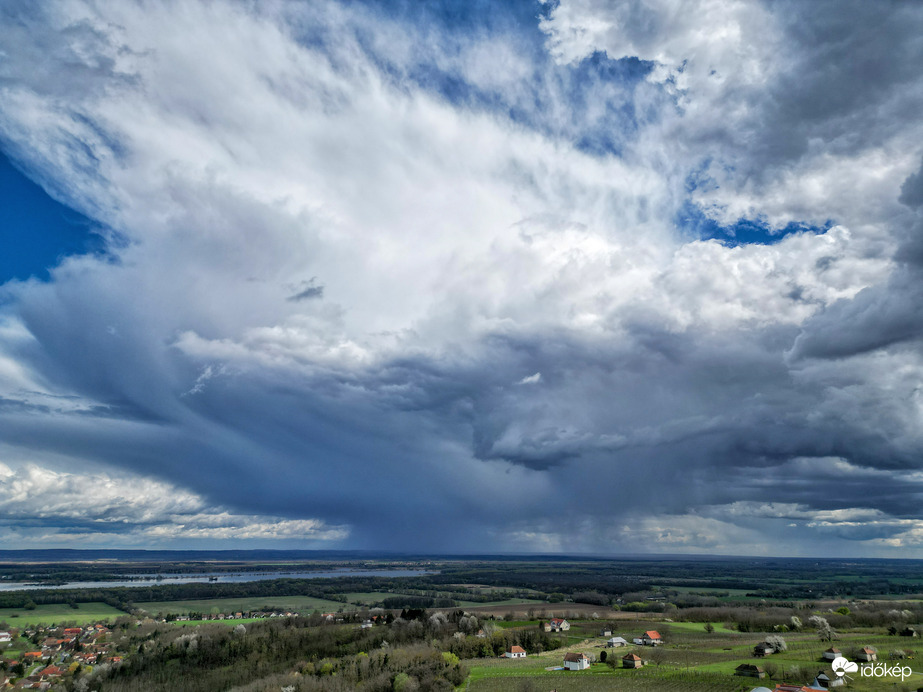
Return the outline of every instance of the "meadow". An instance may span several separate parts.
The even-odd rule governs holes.
[[[305,614],[309,614],[316,610],[324,612],[336,612],[341,608],[354,611],[355,607],[341,602],[306,596],[268,596],[266,597],[253,597],[202,599],[137,603],[136,607],[151,615],[162,614],[187,615],[191,613],[212,614],[255,611],[260,610],[289,610]]]
[[[476,692],[498,690],[624,690],[631,692],[683,690],[725,692],[748,692],[761,684],[773,689],[778,682],[809,683],[815,674],[823,671],[834,678],[828,662],[823,660],[823,651],[834,645],[848,657],[864,646],[876,647],[883,663],[910,667],[915,673],[904,681],[896,678],[869,678],[855,674],[847,689],[862,692],[889,690],[909,692],[923,686],[923,664],[909,647],[920,640],[890,636],[875,628],[859,628],[838,633],[834,642],[821,641],[813,630],[784,633],[787,651],[759,659],[753,657],[753,648],[773,632],[739,632],[718,624],[712,633],[706,632],[703,623],[678,622],[651,619],[614,621],[612,634],[629,640],[649,629],[656,629],[664,636],[666,644],[660,647],[629,646],[616,649],[604,648],[604,638],[598,635],[601,625],[599,620],[573,621],[569,631],[558,635],[564,646],[559,649],[531,654],[524,660],[492,659],[470,659],[466,661],[470,671],[464,689]],[[636,653],[646,662],[642,669],[625,669],[597,661],[586,671],[546,670],[563,665],[563,655],[568,651],[583,653],[598,661],[604,655],[619,660],[628,653]],[[736,667],[743,663],[760,665],[768,676],[762,680],[734,675]],[[537,622],[516,621],[502,624],[507,635],[538,626]],[[909,657],[899,661],[889,659],[889,654],[901,650]]]
[[[0,608],[0,622],[6,622],[8,626],[20,628],[39,624],[43,625],[72,623],[76,625],[82,625],[93,622],[110,620],[126,615],[126,613],[104,603],[99,602],[77,603],[77,609],[67,604],[45,604],[37,605],[34,609],[16,608]]]

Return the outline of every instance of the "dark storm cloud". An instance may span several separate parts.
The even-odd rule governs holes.
[[[323,285],[315,285],[315,278],[308,281],[302,281],[300,285],[296,287],[289,287],[296,292],[285,299],[294,302],[310,299],[319,299],[323,297],[324,289]]]
[[[910,175],[901,187],[900,202],[916,210],[923,205],[923,160],[919,169],[916,173]]]

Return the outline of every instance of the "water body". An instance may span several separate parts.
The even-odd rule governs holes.
[[[104,581],[75,581],[57,585],[33,584],[26,582],[12,582],[0,579],[0,592],[31,590],[80,588],[99,588],[151,586],[173,584],[204,583],[238,583],[285,578],[298,579],[312,579],[346,577],[413,577],[437,573],[429,570],[392,569],[386,570],[364,570],[343,568],[325,571],[293,572],[257,572],[198,574],[172,574],[156,575],[145,575],[127,579]]]

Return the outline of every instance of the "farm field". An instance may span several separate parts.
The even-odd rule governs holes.
[[[77,610],[66,604],[46,604],[38,605],[32,610],[20,608],[0,608],[0,622],[5,622],[12,627],[20,627],[39,624],[46,625],[52,624],[73,623],[79,625],[97,621],[110,620],[127,614],[102,602],[91,602],[87,603],[79,603]]]
[[[335,612],[342,608],[350,611],[356,607],[336,601],[304,596],[259,596],[253,597],[208,599],[138,603],[137,607],[152,615],[159,613],[184,615],[191,613],[226,613],[230,612],[260,610],[266,608],[292,610],[308,614],[318,609],[324,612]]]

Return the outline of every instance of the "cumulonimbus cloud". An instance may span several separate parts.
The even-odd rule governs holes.
[[[677,12],[671,3],[566,1],[542,9],[540,18],[454,27],[428,14],[388,17],[373,5],[201,2],[101,6],[79,0],[9,5],[0,29],[0,144],[53,195],[99,222],[109,236],[109,255],[65,257],[47,281],[8,282],[0,315],[0,406],[5,444],[41,459],[90,460],[180,488],[197,502],[243,518],[221,525],[189,524],[203,540],[233,538],[227,526],[287,526],[280,535],[369,547],[456,548],[555,548],[567,532],[580,532],[582,549],[732,549],[762,535],[738,513],[708,514],[710,507],[795,503],[807,512],[858,508],[912,522],[910,502],[891,504],[852,485],[814,486],[803,458],[908,474],[917,468],[921,445],[916,394],[923,370],[914,341],[919,323],[900,296],[918,283],[909,254],[921,126],[913,114],[923,92],[916,37],[923,14],[910,4],[890,8],[882,35],[834,20],[843,3],[781,4],[701,2],[700,12]],[[764,533],[768,545],[814,547],[819,524],[801,520],[795,536]],[[733,227],[741,217],[766,229],[761,242],[747,242]],[[171,519],[144,530],[165,538],[183,533]],[[883,68],[863,73],[865,59]]]

